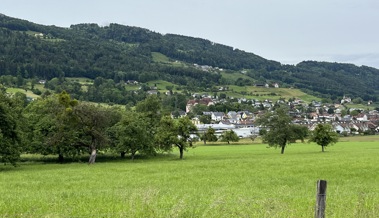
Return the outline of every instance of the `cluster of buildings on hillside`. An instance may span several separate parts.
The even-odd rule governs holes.
[[[229,101],[227,99],[219,98],[217,95],[216,97],[205,94],[201,95],[196,93],[191,96],[195,99],[187,101],[186,109],[186,113],[190,112],[193,107],[198,104],[200,104],[208,106],[214,105],[218,103],[225,103]],[[230,97],[230,100],[232,100],[235,102],[242,103],[246,103],[250,102],[255,108],[264,108],[268,109],[274,106],[275,103],[276,103],[282,104],[286,102],[283,100],[279,100],[275,102],[274,102],[271,100],[267,99],[262,101],[258,100],[250,100],[246,98],[239,98],[235,99],[232,97]],[[304,102],[301,100],[297,99],[292,102],[292,104],[297,105]]]
[[[198,131],[203,131],[210,127],[211,127],[217,131],[215,132],[220,134],[224,131],[232,129],[241,137],[247,137],[259,133],[259,126],[255,126],[255,121],[268,110],[270,110],[275,104],[287,104],[290,108],[290,114],[293,118],[293,123],[300,125],[306,126],[312,131],[320,123],[330,123],[333,127],[335,131],[341,134],[355,134],[367,132],[375,133],[379,133],[379,112],[375,110],[369,111],[358,109],[350,109],[350,111],[358,111],[353,115],[345,114],[346,112],[344,106],[340,104],[323,104],[320,102],[314,101],[310,104],[305,103],[299,99],[293,99],[291,102],[280,100],[273,102],[269,100],[261,101],[251,101],[251,104],[255,107],[262,107],[267,110],[258,110],[254,112],[246,111],[230,111],[226,113],[225,112],[211,111],[204,111],[203,115],[209,116],[211,120],[211,124],[204,124],[200,122],[199,116],[192,117],[192,122],[197,125]],[[218,99],[213,99],[207,95],[202,98],[187,101],[186,112],[181,112],[181,116],[185,116],[196,104],[202,104],[208,106],[213,105],[220,100]],[[246,99],[236,99],[239,101],[243,101]]]

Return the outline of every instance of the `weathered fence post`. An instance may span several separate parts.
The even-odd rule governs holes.
[[[316,203],[315,214],[315,218],[324,218],[325,216],[326,198],[327,181],[323,180],[318,180],[317,183]]]

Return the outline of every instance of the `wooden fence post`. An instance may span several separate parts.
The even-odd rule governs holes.
[[[317,186],[316,203],[315,214],[315,218],[324,218],[325,216],[326,198],[327,181],[323,180],[318,180],[317,182]]]

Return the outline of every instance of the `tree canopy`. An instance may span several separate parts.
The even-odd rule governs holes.
[[[168,151],[172,149],[172,146],[176,146],[179,150],[180,154],[180,159],[182,159],[184,151],[189,147],[192,147],[193,145],[191,134],[196,134],[197,130],[196,126],[190,121],[188,117],[179,118],[178,120],[174,120],[169,116],[164,116],[161,120],[158,128],[155,137],[156,142],[161,150],[165,150]]]
[[[132,160],[133,160],[137,152],[144,154],[153,154],[156,152],[154,146],[154,142],[149,132],[151,127],[149,126],[151,125],[143,114],[131,111],[123,112],[123,117],[118,123],[110,128],[109,133],[114,137],[111,137],[111,144],[115,145],[111,148],[121,155],[123,158],[125,154],[130,154]]]
[[[211,127],[209,127],[200,137],[201,141],[202,139],[205,145],[206,143],[206,141],[213,142],[218,140],[217,136],[215,134],[215,130]]]
[[[264,115],[257,120],[257,124],[261,126],[261,128],[268,130],[266,131],[260,131],[263,133],[262,137],[263,141],[269,145],[270,147],[281,148],[281,154],[283,154],[285,149],[287,145],[299,139],[303,139],[303,134],[299,134],[299,129],[296,125],[291,122],[292,120],[288,113],[288,109],[283,106],[279,106],[275,111],[269,112]]]
[[[327,124],[318,124],[317,126],[312,133],[309,139],[309,142],[314,142],[316,143],[322,147],[322,152],[324,152],[324,148],[330,145],[334,144],[338,142],[339,138],[338,134],[334,131],[331,125]]]
[[[16,103],[14,100],[7,98],[0,90],[0,161],[4,163],[9,163],[16,166],[16,162],[19,158],[21,153],[21,140],[19,126],[19,121],[20,114],[17,114]]]
[[[251,85],[258,82],[281,81],[285,86],[298,88],[308,93],[324,98],[330,98],[335,99],[346,94],[361,102],[370,100],[377,101],[379,93],[379,69],[363,66],[359,67],[352,64],[346,64],[310,61],[305,61],[295,65],[283,65],[278,62],[265,59],[257,55],[204,39],[171,34],[162,35],[146,29],[115,24],[103,27],[96,24],[83,24],[73,25],[69,28],[62,28],[54,26],[46,26],[6,16],[0,15],[0,38],[2,59],[0,61],[0,75],[11,75],[18,79],[14,82],[20,87],[25,85],[24,79],[35,78],[49,80],[54,78],[73,77],[86,77],[91,79],[102,78],[106,80],[111,80],[116,84],[131,80],[136,80],[143,82],[160,79],[192,89],[205,89],[213,86],[233,84],[238,85]],[[85,90],[80,90],[77,85],[70,84],[66,90],[91,100],[127,103],[128,99],[122,97],[134,95],[119,87],[111,88],[99,85],[90,86]],[[245,75],[229,81],[224,73],[238,73],[243,70]],[[160,60],[157,56],[165,57],[165,61]],[[63,90],[55,90],[59,93]]]
[[[238,142],[239,140],[239,138],[237,134],[232,130],[227,130],[229,131],[224,131],[222,135],[221,136],[221,141],[226,142],[227,142],[229,145],[231,141],[234,142]]]

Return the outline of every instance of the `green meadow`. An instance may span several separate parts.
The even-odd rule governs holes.
[[[172,66],[176,66],[187,67],[187,64],[183,63],[184,62],[176,61],[171,59],[165,55],[161,53],[157,52],[153,52],[151,53],[153,61],[158,63],[172,65]]]
[[[99,154],[96,165],[88,165],[84,162],[57,164],[47,157],[23,156],[20,167],[0,166],[0,217],[7,217],[216,217],[313,217],[316,197],[316,183],[320,178],[328,181],[326,208],[326,217],[379,217],[379,136],[374,137],[357,137],[347,138],[333,146],[327,148],[323,154],[320,147],[314,144],[300,143],[292,144],[287,147],[284,155],[279,154],[279,149],[270,148],[258,142],[245,141],[230,145],[216,144],[204,145],[197,143],[195,147],[184,154],[184,160],[179,160],[176,151],[170,154],[162,154],[155,157],[140,157],[133,161]]]
[[[79,83],[83,85],[92,85],[93,83],[93,79],[91,79],[84,77],[67,77],[66,79],[70,81],[74,81]]]
[[[159,91],[162,92],[168,91],[167,88],[167,86],[171,86],[172,88],[176,86],[176,85],[170,82],[163,80],[152,80],[154,81],[150,81],[145,84],[149,86],[149,87],[153,87],[156,86]]]
[[[32,92],[32,91],[19,88],[7,88],[6,91],[7,93],[11,93],[14,94],[18,92],[22,93],[29,97],[33,98],[37,98],[41,97],[37,95]]]
[[[231,85],[227,87],[229,87],[231,91],[223,92],[229,95],[235,97],[244,97],[250,99],[254,99],[263,100],[267,99],[276,100],[283,98],[287,100],[291,98],[297,98],[301,99],[306,102],[312,102],[310,101],[315,100],[317,101],[322,100],[318,97],[317,97],[307,94],[302,91],[298,89],[288,88],[272,88],[274,87],[267,88],[263,87],[245,86],[241,86]],[[240,94],[242,93],[247,93],[245,94]]]

